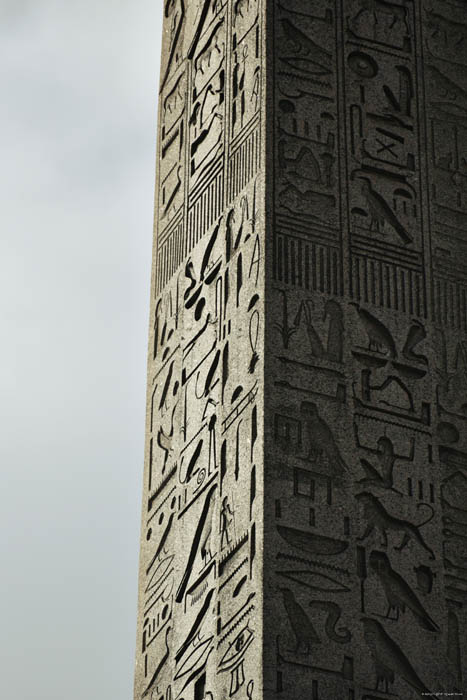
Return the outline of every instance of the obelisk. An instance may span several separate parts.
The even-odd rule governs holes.
[[[158,150],[148,375],[145,469],[141,547],[135,700],[379,700],[462,695],[467,685],[467,5],[458,0],[165,0],[159,104]]]

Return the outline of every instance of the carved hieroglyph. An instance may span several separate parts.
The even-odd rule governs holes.
[[[147,430],[135,700],[264,700],[377,700],[462,692],[467,686],[467,12],[464,0],[166,0],[159,103],[158,166],[148,382]]]

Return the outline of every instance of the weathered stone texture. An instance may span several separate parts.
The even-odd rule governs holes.
[[[148,377],[147,435],[135,699],[168,700],[273,700],[378,700],[463,692],[467,683],[467,7],[462,0],[166,0],[161,82],[152,309]]]
[[[264,214],[264,188],[265,118],[262,109],[262,77],[265,36],[261,2],[247,2],[168,0],[164,5],[164,31],[159,106],[159,135],[152,307],[148,377],[147,439],[140,578],[140,597],[135,698],[159,699],[228,697],[239,692],[257,695],[262,683],[262,571],[264,339]]]

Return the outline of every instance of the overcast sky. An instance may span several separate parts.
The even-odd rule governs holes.
[[[1,334],[0,391],[1,428],[0,675],[0,698],[9,700],[131,700],[132,690],[144,428],[145,380],[154,183],[156,92],[159,70],[162,0],[0,0],[0,69],[2,90],[0,116],[1,172],[0,298]]]

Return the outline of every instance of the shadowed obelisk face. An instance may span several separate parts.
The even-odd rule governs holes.
[[[467,221],[467,130],[463,124],[467,115],[467,19],[460,3],[364,0],[314,2],[272,1],[268,23],[273,32],[271,96],[268,181],[273,189],[269,245],[273,251],[266,272],[266,411],[265,478],[265,685],[271,697],[375,699],[391,693],[397,697],[459,691],[465,684],[467,657],[461,641],[467,625],[466,508],[459,501],[467,496],[464,472],[467,464],[466,381],[467,282],[465,225]],[[453,41],[460,51],[454,58]]]
[[[148,380],[147,438],[135,697],[156,700],[262,700],[266,698],[373,700],[459,692],[466,683],[467,575],[467,185],[467,17],[459,0],[167,0],[161,75],[155,239]]]

